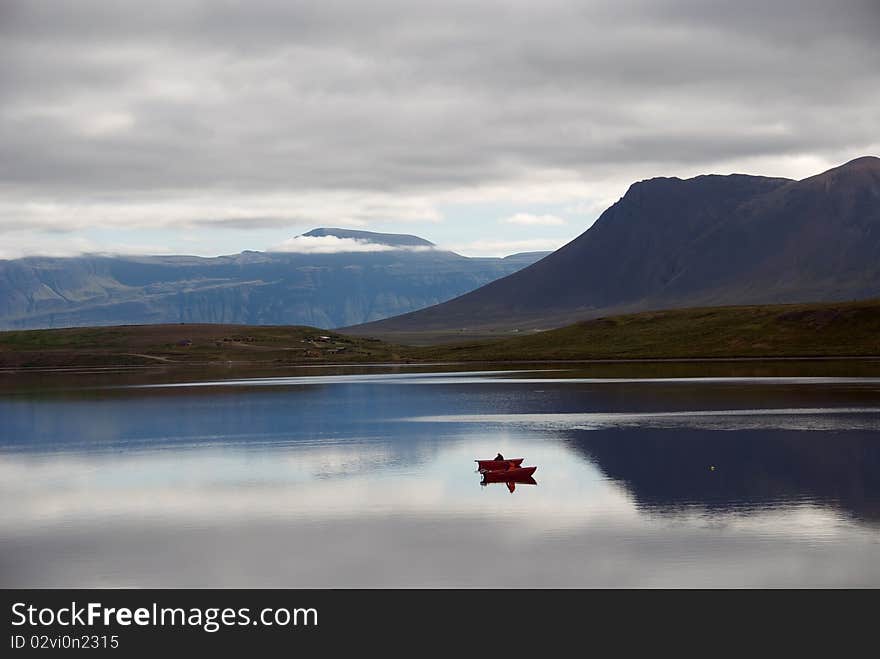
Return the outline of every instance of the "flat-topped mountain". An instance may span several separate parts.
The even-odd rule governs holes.
[[[341,239],[350,239],[372,244],[396,247],[420,247],[433,248],[436,244],[415,235],[381,233],[358,230],[334,228],[316,228],[301,235],[307,238],[333,237]]]
[[[657,178],[634,183],[620,200],[606,210],[590,229],[554,253],[527,268],[441,305],[349,330],[357,333],[386,335],[409,332],[556,327],[579,320],[617,313],[676,307],[864,299],[880,295],[880,158],[866,156],[802,181],[746,175],[704,175],[689,179]]]

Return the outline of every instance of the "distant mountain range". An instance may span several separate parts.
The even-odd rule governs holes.
[[[88,255],[71,258],[33,257],[0,262],[0,329],[18,329],[105,325],[169,323],[291,324],[331,328],[375,320],[437,304],[516,271],[542,258],[547,252],[517,254],[504,258],[470,258],[437,248],[432,242],[413,236],[320,227],[292,240],[308,252],[243,252],[236,255],[205,258],[186,256],[122,256]],[[321,253],[328,245],[331,250],[350,243],[364,251]]]
[[[385,335],[432,331],[548,328],[616,313],[696,306],[852,300],[880,296],[880,158],[863,157],[802,181],[746,175],[704,175],[689,179],[655,178],[633,184],[622,198],[604,212],[592,227],[567,245],[529,267],[445,303],[405,315],[347,330],[355,333]]]

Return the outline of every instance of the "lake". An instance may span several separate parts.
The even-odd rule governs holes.
[[[877,363],[682,363],[662,364],[537,364],[471,372],[459,366],[318,368],[260,372],[147,369],[0,374],[0,587],[723,587],[880,586],[880,375]],[[473,461],[500,453],[538,467],[532,484],[482,483]]]

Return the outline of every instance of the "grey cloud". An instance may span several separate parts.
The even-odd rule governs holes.
[[[519,181],[538,169],[566,169],[586,178],[626,172],[633,163],[653,163],[658,174],[679,163],[706,167],[740,158],[796,155],[846,159],[876,143],[876,121],[880,98],[880,8],[874,0],[746,2],[733,3],[684,0],[625,2],[313,2],[61,2],[8,0],[0,7],[0,196],[7,201],[41,199],[64,202],[110,194],[173,200],[177,194],[211,190],[233,199],[238,193],[356,190],[402,194],[441,192],[455,187]]]
[[[242,217],[207,217],[189,221],[188,225],[197,226],[208,226],[220,228],[243,229],[253,229],[283,227],[296,227],[311,226],[306,218],[295,218],[280,216],[244,216]]]

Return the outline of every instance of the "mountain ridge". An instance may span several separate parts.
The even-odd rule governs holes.
[[[400,249],[354,252],[314,253],[245,251],[238,254],[209,257],[178,255],[146,256],[119,256],[96,254],[65,258],[37,257],[0,261],[0,329],[21,329],[150,323],[199,322],[263,325],[306,325],[330,328],[381,318],[442,302],[510,273],[542,257],[543,253],[514,255],[504,258],[470,258],[440,249],[422,238],[397,234],[373,234],[372,240],[398,241]],[[318,229],[339,234],[349,230]],[[373,233],[351,230],[357,236]]]
[[[461,329],[507,330],[517,328],[546,328],[610,314],[695,306],[823,301],[869,298],[880,293],[880,158],[865,156],[800,181],[742,174],[697,176],[688,179],[657,177],[633,183],[623,197],[605,211],[589,229],[551,255],[522,270],[437,306],[362,326],[346,328],[348,332],[382,334]]]

